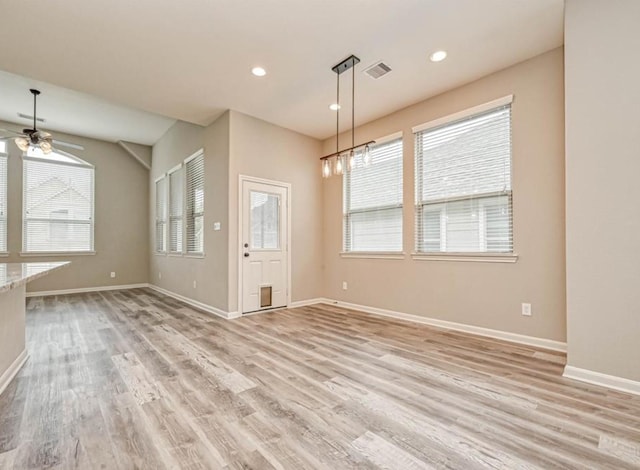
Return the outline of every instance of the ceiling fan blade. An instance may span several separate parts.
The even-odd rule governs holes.
[[[61,141],[54,139],[51,142],[57,146],[66,147],[78,150],[84,150],[84,147],[80,145],[72,143]]]

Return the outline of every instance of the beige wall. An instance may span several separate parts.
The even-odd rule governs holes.
[[[638,113],[640,109],[640,63],[637,58],[640,47],[640,2],[633,0],[618,0],[606,2],[595,0],[568,0],[566,4],[565,34],[566,48],[566,181],[568,362],[571,366],[640,381],[640,252],[638,248],[640,229],[640,135]]]
[[[21,153],[13,143],[9,143],[8,228],[8,240],[9,258],[0,258],[0,262],[19,262],[71,260],[72,264],[65,269],[29,283],[27,291],[46,291],[144,283],[148,282],[149,239],[147,226],[149,202],[148,171],[116,144],[67,134],[55,133],[57,139],[82,145],[84,150],[64,149],[95,166],[95,255],[86,255],[47,257],[23,257],[19,255],[22,248],[22,166]],[[0,123],[0,127],[17,128],[14,124]],[[110,272],[116,272],[116,279],[110,278]]]
[[[451,91],[404,109],[358,128],[355,141],[361,142],[404,131],[404,250],[408,255],[402,260],[341,258],[342,238],[342,179],[334,176],[324,182],[324,295],[337,300],[560,341],[565,341],[564,194],[564,142],[563,49],[559,48]],[[412,259],[414,214],[414,143],[412,127],[513,93],[513,172],[514,246],[519,258],[516,264],[509,264],[444,261],[417,261]],[[532,317],[521,316],[521,302],[532,303]],[[323,144],[326,154],[334,150],[336,140],[330,139]],[[342,290],[342,281],[348,281],[348,291]],[[341,143],[351,139],[347,133],[341,137]]]
[[[292,301],[316,298],[322,295],[322,191],[318,158],[321,150],[321,144],[317,140],[235,111],[231,111],[231,142],[229,188],[229,310],[237,311],[238,265],[240,242],[238,238],[238,193],[239,175],[243,175],[291,183],[292,238],[290,242],[292,266]]]
[[[160,287],[227,312],[237,312],[239,243],[238,238],[238,183],[240,174],[290,183],[292,187],[291,205],[292,209],[292,300],[299,300],[319,297],[322,291],[321,258],[322,243],[321,214],[322,200],[321,182],[318,176],[317,159],[320,153],[319,141],[235,111],[229,111],[207,128],[181,122],[176,123],[154,147],[151,182],[202,147],[205,149],[205,258],[152,254],[151,269],[151,282]],[[151,202],[150,237],[154,238],[154,217],[155,185],[151,184]],[[221,222],[221,231],[213,231],[214,222]],[[193,288],[193,280],[197,280],[197,288]]]
[[[206,128],[179,121],[154,145],[151,175],[150,230],[150,251],[154,250],[155,224],[155,180],[168,171],[199,150],[204,148],[205,170],[204,257],[179,256],[151,253],[150,283],[160,287],[219,309],[224,311],[228,310],[227,252],[228,238],[226,221],[228,216],[228,165],[229,143],[229,113],[226,113]],[[222,231],[213,231],[213,223],[221,221]],[[196,280],[196,288],[192,287]]]

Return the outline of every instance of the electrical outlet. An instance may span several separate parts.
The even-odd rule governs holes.
[[[116,273],[115,272],[111,272],[110,275],[111,278],[115,278],[116,277]]]
[[[158,272],[158,278],[161,279],[162,279],[162,273],[160,272]]]
[[[342,284],[342,288],[343,290],[347,290],[348,288],[348,286],[347,281],[343,281]]]
[[[193,287],[194,289],[197,288],[197,281],[194,280],[193,283]]]
[[[530,303],[522,303],[522,315],[525,316],[531,316],[532,314],[532,308]]]

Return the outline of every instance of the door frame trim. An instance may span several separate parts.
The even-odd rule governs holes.
[[[238,232],[237,236],[238,260],[238,286],[237,290],[238,296],[237,303],[239,316],[243,316],[243,247],[242,233],[243,215],[243,183],[250,182],[269,185],[285,189],[287,196],[287,205],[286,209],[287,213],[287,221],[286,233],[287,237],[286,250],[287,263],[286,261],[287,274],[286,285],[287,289],[286,298],[286,307],[288,308],[291,303],[291,269],[292,265],[291,258],[291,229],[292,225],[291,218],[291,202],[292,192],[290,183],[256,177],[240,174],[238,188]],[[272,311],[272,309],[266,309],[262,311]],[[252,313],[262,313],[260,310]]]

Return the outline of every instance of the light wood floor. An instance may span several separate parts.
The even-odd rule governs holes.
[[[256,315],[232,321],[218,319],[145,289],[30,299],[28,305],[28,342],[30,360],[0,398],[0,469],[58,468],[63,469],[204,468],[305,469],[519,468],[640,468],[640,398],[561,378],[565,355],[368,315],[323,305]]]

